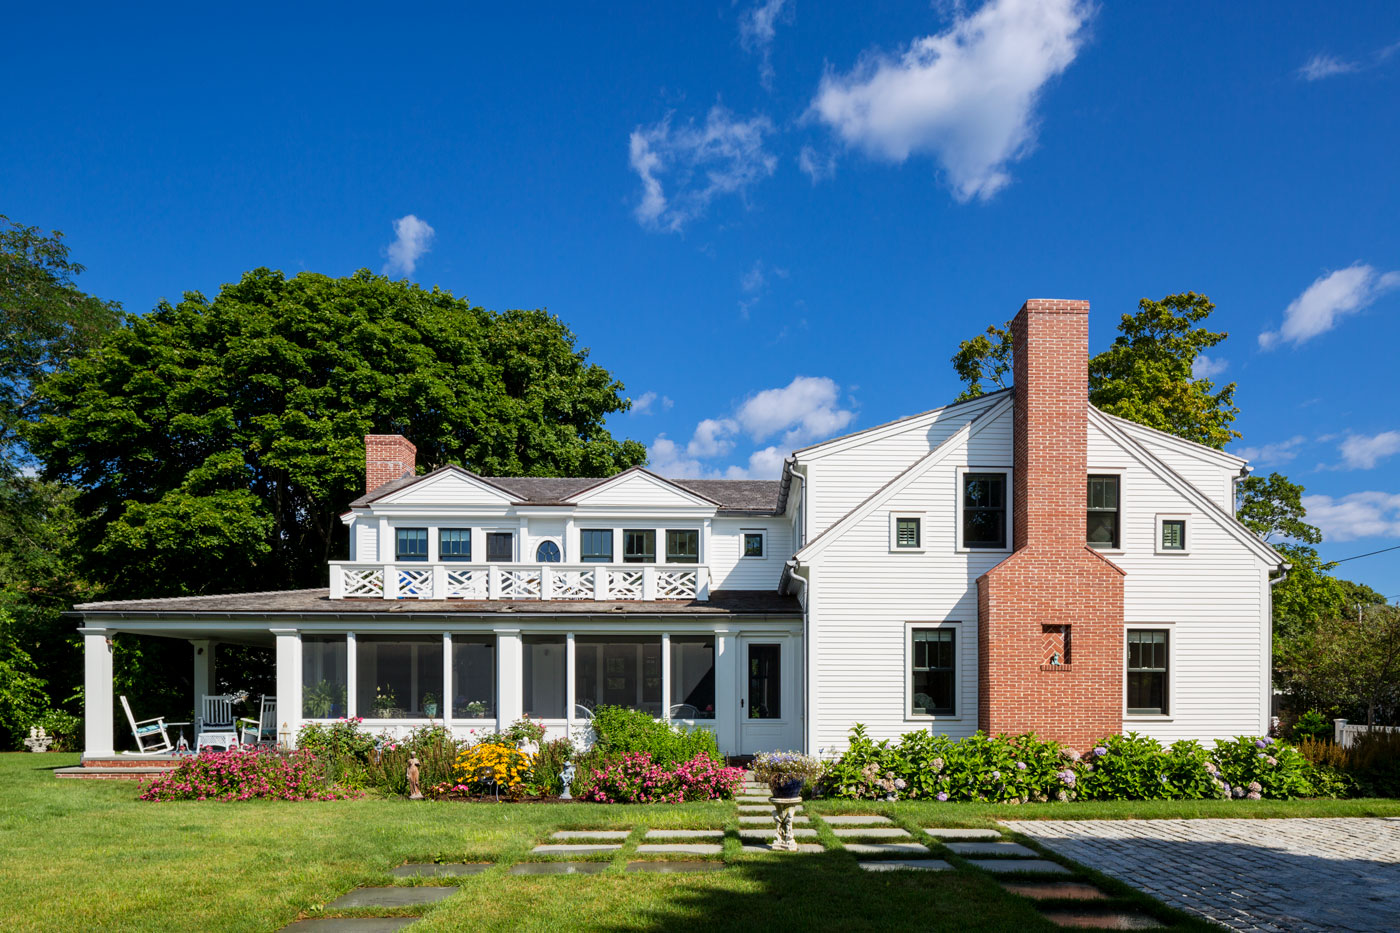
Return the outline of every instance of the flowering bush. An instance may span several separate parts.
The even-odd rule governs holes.
[[[1149,800],[1218,798],[1224,796],[1223,786],[1211,768],[1206,750],[1195,741],[1180,741],[1165,749],[1152,738],[1129,734],[1106,737],[1077,763],[1079,799],[1104,800]]]
[[[723,764],[714,731],[704,727],[687,729],[654,719],[649,713],[612,706],[600,706],[590,724],[596,736],[595,746],[601,756],[610,761],[626,753],[647,753],[658,763],[668,767],[692,760],[698,755],[705,755],[718,764]]]
[[[516,748],[491,742],[483,742],[462,750],[458,755],[454,770],[456,785],[448,792],[459,793],[493,793],[498,791],[514,798],[524,797],[531,790],[528,784],[535,757]]]
[[[780,785],[790,780],[800,779],[805,783],[815,783],[822,773],[824,764],[815,757],[795,752],[769,752],[756,755],[750,766],[756,778],[768,784],[776,791]]]
[[[1311,765],[1296,749],[1273,739],[1241,736],[1229,741],[1217,741],[1212,757],[1220,770],[1220,777],[1232,797],[1252,799],[1271,798],[1288,798],[1312,795],[1315,791],[1310,775]]]
[[[703,800],[732,797],[741,783],[743,773],[740,769],[721,766],[706,755],[698,755],[671,768],[654,761],[648,752],[624,754],[591,771],[591,785],[581,794],[581,799],[603,803],[678,803],[689,800]]]
[[[360,796],[358,791],[338,788],[331,783],[311,752],[300,750],[288,753],[265,749],[233,750],[219,753],[206,751],[184,761],[170,772],[157,776],[143,786],[139,799],[148,801],[274,799],[279,800],[329,800]]]
[[[296,744],[299,749],[307,750],[319,757],[340,758],[353,758],[363,762],[367,761],[375,746],[375,738],[361,729],[362,718],[358,717],[351,719],[341,719],[330,723],[309,722],[303,725],[297,735]]]

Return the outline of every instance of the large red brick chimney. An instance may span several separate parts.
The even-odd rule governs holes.
[[[991,733],[1031,732],[1077,746],[1121,730],[1123,695],[1123,571],[1086,544],[1088,395],[1088,301],[1039,299],[1027,301],[1011,324],[1014,353],[1013,554],[978,579],[979,728]]]
[[[386,483],[416,472],[416,447],[402,435],[365,435],[366,477],[365,492],[370,492]]]

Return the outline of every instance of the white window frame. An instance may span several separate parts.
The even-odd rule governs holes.
[[[541,545],[545,543],[553,543],[559,548],[560,554],[560,563],[564,562],[567,555],[563,539],[559,536],[555,535],[546,535],[536,538],[532,538],[530,544],[530,552],[531,556],[529,562],[538,564],[542,563],[538,557],[538,550]]]
[[[959,553],[982,553],[999,554],[1010,553],[1013,548],[1013,538],[1012,467],[990,467],[962,466],[957,468],[955,490],[955,526],[956,544],[955,551]],[[1005,526],[1005,547],[999,548],[968,547],[964,545],[963,538],[964,476],[970,474],[1002,474],[1004,478]]]
[[[1086,469],[1084,485],[1085,498],[1082,503],[1081,510],[1086,535],[1085,545],[1102,554],[1121,555],[1127,551],[1127,541],[1129,524],[1127,520],[1128,513],[1127,478],[1128,471],[1127,467],[1099,467],[1091,466]],[[1114,548],[1102,548],[1089,545],[1087,541],[1087,480],[1089,476],[1118,476],[1118,500],[1119,534],[1118,546]]]
[[[958,722],[963,720],[965,706],[963,692],[964,653],[965,649],[961,621],[906,621],[904,635],[903,679],[903,717],[906,722]],[[948,628],[954,631],[954,714],[940,714],[915,713],[913,705],[913,632],[917,629],[933,629]],[[1124,693],[1126,703],[1126,687]]]
[[[890,511],[889,516],[889,549],[891,553],[923,553],[925,549],[927,530],[927,517],[925,512],[919,511]],[[897,542],[898,538],[897,529],[899,519],[917,519],[919,531],[918,543],[916,547],[899,547]]]
[[[1191,532],[1194,516],[1190,513],[1159,513],[1155,516],[1154,525],[1154,553],[1165,555],[1185,555],[1190,553],[1191,543]],[[1184,525],[1183,532],[1183,547],[1179,549],[1168,549],[1163,547],[1163,526],[1166,521],[1182,521]]]
[[[476,536],[472,524],[450,522],[435,525],[430,528],[429,549],[429,556],[431,564],[443,562],[441,558],[441,532],[445,530],[464,530],[470,532],[471,561],[449,561],[453,564],[471,564],[477,562],[478,553]]]
[[[512,560],[507,563],[520,563],[523,530],[518,526],[498,526],[482,525],[473,529],[473,551],[474,559],[477,552],[476,546],[477,542],[475,536],[479,533],[481,537],[481,562],[485,563],[489,562],[487,545],[488,535],[509,533],[512,537]],[[476,563],[475,558],[472,563]]]
[[[1123,722],[1139,722],[1156,723],[1173,721],[1177,707],[1176,679],[1177,667],[1178,633],[1174,622],[1125,623],[1122,642],[1123,653],[1122,674],[1120,685],[1120,699]],[[1168,632],[1168,643],[1166,697],[1168,714],[1155,714],[1129,713],[1127,701],[1128,652],[1127,647],[1127,633],[1132,630],[1162,630]]]
[[[769,556],[768,539],[768,530],[761,528],[741,528],[739,536],[739,555],[741,560],[767,560]],[[745,555],[745,537],[752,534],[760,535],[762,542],[762,554],[755,556]]]

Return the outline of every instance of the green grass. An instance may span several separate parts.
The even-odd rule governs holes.
[[[141,803],[134,782],[56,781],[51,769],[76,763],[76,755],[0,754],[0,930],[272,931],[300,916],[321,915],[325,904],[358,885],[392,883],[387,870],[406,861],[489,861],[497,864],[482,875],[442,882],[460,884],[460,893],[426,910],[415,931],[576,929],[622,931],[757,928],[860,931],[889,929],[1054,930],[1029,902],[1006,893],[988,876],[940,848],[957,872],[866,874],[848,852],[790,856],[740,854],[734,805],[723,801],[673,806],[474,804],[377,799],[317,803],[245,802]],[[1400,806],[1388,801],[1204,804],[1074,805],[1014,807],[910,803],[877,805],[822,801],[810,805],[813,812],[885,812],[926,843],[921,825],[989,825],[999,817],[1256,816],[1398,814]],[[509,876],[504,872],[556,829],[635,828],[608,872],[594,876]],[[624,874],[644,828],[702,828],[726,826],[726,871],[692,875]],[[1150,912],[1185,929],[1210,929],[1127,889],[1105,881],[1117,904]]]

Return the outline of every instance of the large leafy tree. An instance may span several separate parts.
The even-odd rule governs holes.
[[[1227,339],[1227,333],[1210,331],[1203,324],[1216,307],[1207,297],[1190,292],[1165,296],[1160,302],[1142,298],[1135,313],[1121,316],[1119,334],[1110,347],[1089,359],[1089,401],[1105,412],[1220,449],[1239,434],[1230,427],[1239,410],[1233,405],[1234,382],[1219,388],[1208,378],[1196,376],[1192,370],[1201,353]],[[952,360],[959,378],[967,385],[959,400],[982,395],[989,387],[1008,387],[1012,361],[1012,336],[1008,327],[989,327],[986,333],[962,342]]]
[[[627,408],[620,382],[588,359],[565,324],[541,310],[486,311],[439,289],[429,290],[362,271],[345,278],[257,269],[211,299],[189,292],[179,304],[161,303],[149,316],[130,316],[101,345],[43,383],[45,414],[27,433],[47,477],[79,486],[84,565],[116,595],[128,597],[324,585],[325,561],[337,552],[344,532],[338,516],[363,487],[363,434],[402,433],[417,445],[420,470],[454,462],[487,474],[606,476],[646,459],[641,443],[613,439],[603,425],[606,415]]]
[[[1291,683],[1293,691],[1309,707],[1352,718],[1364,718],[1370,726],[1385,720],[1393,721],[1400,712],[1400,609],[1381,605],[1361,608],[1359,612],[1325,618],[1288,645],[1282,654],[1280,666]]]

